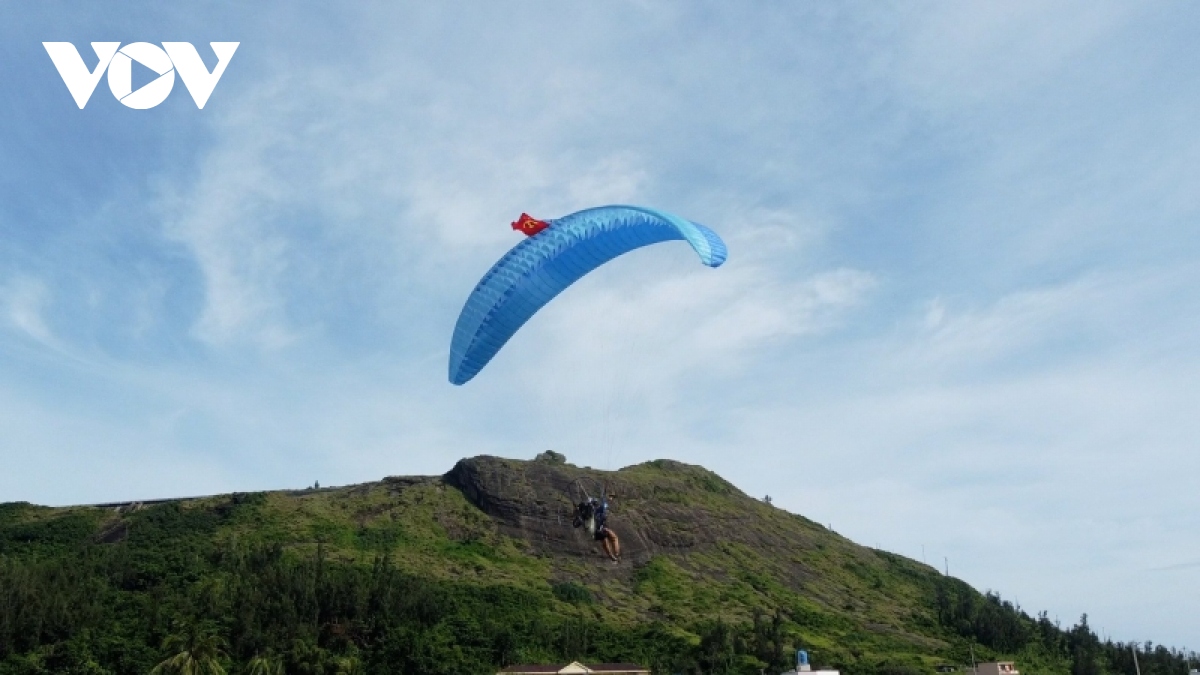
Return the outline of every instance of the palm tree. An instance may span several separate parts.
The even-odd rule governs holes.
[[[213,633],[192,624],[183,624],[179,633],[170,635],[164,640],[163,648],[174,655],[162,661],[151,671],[150,675],[227,675],[220,661],[225,655],[222,650],[226,641]]]
[[[364,671],[360,660],[354,656],[343,656],[335,659],[335,675],[361,675]]]
[[[249,661],[247,668],[247,675],[284,675],[285,672],[281,660],[269,652],[266,654],[261,654],[256,656]]]

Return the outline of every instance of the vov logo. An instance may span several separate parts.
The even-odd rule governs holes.
[[[162,103],[172,91],[177,72],[199,109],[203,109],[240,42],[209,42],[218,60],[213,72],[208,71],[194,46],[186,42],[163,42],[161,48],[151,43],[137,42],[123,46],[118,42],[92,42],[91,46],[98,58],[96,68],[90,72],[74,45],[68,42],[42,42],[79,109],[84,108],[106,70],[109,88],[120,103],[132,109],[150,109]],[[158,74],[157,78],[134,91],[132,87],[132,66],[135,61]]]

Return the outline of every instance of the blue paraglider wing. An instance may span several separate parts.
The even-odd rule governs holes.
[[[483,277],[468,298],[458,319],[452,339],[449,363],[449,380],[456,385],[464,384],[478,374],[512,336],[542,307],[577,280],[606,262],[640,247],[671,240],[687,240],[706,266],[719,267],[727,258],[727,249],[720,237],[706,227],[664,212],[636,206],[607,206],[583,210],[550,222],[549,227],[521,242],[502,257]]]

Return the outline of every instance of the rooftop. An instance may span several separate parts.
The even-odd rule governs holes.
[[[633,663],[608,663],[585,665],[578,662],[562,665],[544,665],[522,664],[509,666],[501,670],[498,675],[583,675],[598,674],[611,675],[649,675],[649,668]]]

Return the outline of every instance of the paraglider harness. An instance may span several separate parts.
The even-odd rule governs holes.
[[[606,524],[608,506],[606,502],[591,499],[576,505],[576,514],[572,525],[577,528],[585,525],[596,541],[601,541],[605,539],[608,531]]]
[[[582,499],[575,505],[575,513],[572,523],[575,528],[586,527],[596,541],[603,541],[607,536],[608,530],[606,524],[608,512],[607,491],[606,486],[602,487],[600,500],[588,494],[581,478],[573,483],[573,488]]]

